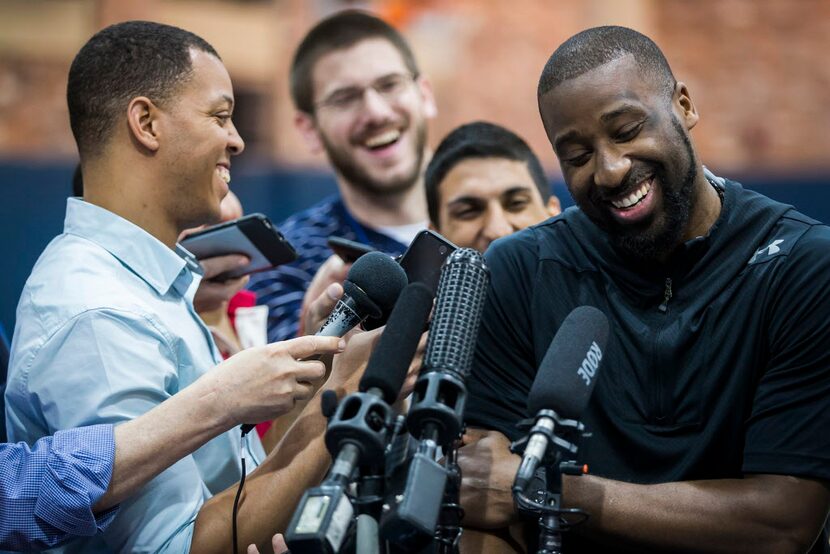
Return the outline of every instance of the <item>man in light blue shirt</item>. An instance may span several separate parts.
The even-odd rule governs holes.
[[[199,281],[196,266],[129,221],[93,204],[69,198],[64,233],[53,241],[39,259],[23,291],[17,313],[19,322],[14,336],[7,399],[10,440],[30,442],[61,429],[100,423],[115,423],[139,416],[183,388],[221,361],[209,333],[193,309],[192,299]],[[121,512],[104,536],[109,546],[118,551],[154,550],[168,540],[173,551],[186,551],[199,506],[210,496],[234,484],[241,477],[239,432],[223,433],[149,483],[140,494],[121,505]],[[257,437],[248,434],[246,447],[254,466],[266,456]],[[76,541],[77,552],[91,552],[91,543]]]
[[[86,200],[68,199],[64,233],[51,242],[36,264],[19,300],[6,397],[9,439],[31,443],[60,429],[103,423],[116,424],[139,417],[208,373],[221,359],[209,332],[193,309],[193,297],[201,279],[198,263],[175,243],[182,230],[219,219],[219,203],[228,191],[231,158],[245,147],[232,122],[233,94],[230,78],[214,49],[199,37],[175,27],[146,22],[126,22],[100,31],[79,51],[70,70],[67,93],[72,129],[79,147]],[[63,552],[140,552],[204,550],[217,544],[191,545],[196,517],[209,496],[234,485],[241,476],[240,454],[257,464],[266,456],[256,435],[241,440],[238,429],[218,435],[162,473],[123,504],[104,534],[67,544]],[[286,367],[284,374],[262,385],[277,387],[288,405],[312,392],[309,380],[322,375],[321,363],[295,361],[312,354],[338,351],[338,339],[316,337],[302,351],[271,347],[266,354]],[[203,402],[230,409],[237,401],[218,388],[203,396]],[[241,352],[242,360],[257,361],[265,351]],[[228,515],[220,522],[208,520],[202,527],[230,526]],[[272,532],[264,527],[250,542],[269,539]],[[326,462],[313,462],[309,471],[314,476]],[[300,488],[310,481],[295,473],[293,479]],[[334,370],[340,387],[348,372]],[[307,453],[319,457],[320,448],[314,445]],[[276,503],[273,492],[263,500]],[[323,416],[311,419],[318,428]]]

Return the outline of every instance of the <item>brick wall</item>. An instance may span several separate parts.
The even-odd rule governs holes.
[[[759,172],[830,169],[830,112],[824,105],[830,85],[830,62],[824,59],[830,48],[830,2],[819,0],[460,0],[449,2],[434,0],[379,0],[365,3],[392,17],[412,42],[423,67],[433,81],[439,104],[439,118],[430,126],[433,145],[454,126],[480,117],[507,125],[526,137],[551,169],[557,169],[537,114],[535,87],[541,67],[555,47],[571,34],[592,25],[627,24],[653,37],[664,50],[678,78],[686,82],[702,116],[693,136],[705,163],[719,170]],[[0,157],[73,157],[75,152],[64,104],[65,75],[72,56],[92,31],[114,18],[112,1],[74,0],[52,3],[5,0],[0,6]],[[151,3],[160,20],[172,22],[204,35],[220,52],[229,51],[226,61],[238,86],[270,97],[261,106],[262,139],[266,156],[283,163],[321,165],[324,160],[310,157],[291,124],[292,114],[284,73],[297,40],[317,18],[341,4],[336,1],[281,0],[269,3],[199,2],[172,1]],[[85,24],[76,23],[74,33],[52,48],[39,47],[66,17],[39,18],[38,29],[16,35],[3,29],[11,21],[26,20],[27,11],[51,5],[81,9]],[[232,25],[234,13],[260,22],[255,49],[272,48],[270,56],[248,56],[257,63],[245,63],[245,56],[236,55],[250,25]],[[212,9],[229,23],[220,28],[206,26]]]

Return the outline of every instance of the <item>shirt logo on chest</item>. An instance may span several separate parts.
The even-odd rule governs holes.
[[[782,239],[777,239],[772,241],[769,245],[758,250],[755,253],[748,263],[751,264],[756,262],[760,256],[765,255],[763,256],[769,257],[773,256],[781,251],[780,245],[785,241]]]

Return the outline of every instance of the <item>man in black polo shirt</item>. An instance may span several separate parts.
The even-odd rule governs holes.
[[[583,420],[588,433],[580,443],[579,460],[589,464],[591,475],[563,478],[564,504],[584,509],[592,516],[566,543],[566,552],[604,551],[787,552],[827,552],[827,536],[818,538],[830,504],[830,228],[782,205],[705,171],[688,136],[699,117],[686,85],[676,81],[659,48],[648,37],[622,27],[599,27],[575,35],[556,50],[543,71],[538,90],[541,117],[577,209],[494,243],[486,254],[492,277],[469,386],[468,425],[497,430],[461,451],[468,527],[504,527],[518,520],[508,490],[520,459],[506,451],[507,440],[521,436],[514,423],[524,418],[527,395],[542,357],[565,316],[579,305],[593,305],[609,316],[611,331],[599,379]]]

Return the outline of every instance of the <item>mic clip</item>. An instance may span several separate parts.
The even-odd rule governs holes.
[[[325,436],[325,444],[333,456],[347,443],[356,445],[360,453],[360,465],[367,463],[382,464],[390,433],[394,428],[394,415],[391,407],[380,398],[370,393],[356,392],[347,396],[338,404],[330,417]]]
[[[555,463],[540,465],[537,469],[527,488],[527,493],[518,493],[513,495],[518,513],[524,519],[542,521],[543,516],[553,516],[559,518],[559,530],[564,531],[581,524],[588,519],[589,514],[578,508],[565,508],[561,507],[562,485],[562,474],[580,476],[587,473],[587,465],[581,465],[572,460],[566,461],[560,461],[561,454],[555,453]],[[563,515],[574,516],[570,519],[564,519]]]
[[[523,437],[511,443],[510,448],[511,453],[523,455],[530,437],[535,434],[542,434],[549,440],[550,444],[555,444],[560,450],[574,456],[578,451],[577,442],[585,428],[583,424],[577,420],[561,418],[554,410],[540,410],[536,417],[522,420],[517,423],[517,428],[523,432]],[[555,421],[554,432],[544,426],[536,424],[541,417],[551,418]],[[548,449],[542,463],[547,465],[553,461],[552,457],[558,449]]]
[[[577,442],[585,428],[580,421],[560,417],[554,410],[539,410],[536,417],[520,421],[516,426],[525,433],[522,438],[511,443],[510,451],[523,456],[531,436],[543,434],[556,448],[547,448],[534,474],[523,491],[514,489],[514,498],[518,512],[524,519],[538,519],[541,525],[547,515],[559,519],[559,529],[563,531],[580,524],[588,518],[588,514],[577,508],[567,509],[561,508],[562,474],[580,476],[588,472],[587,465],[580,464],[573,459],[578,451]],[[554,420],[553,428],[539,423],[544,417]],[[565,514],[578,517],[566,520],[560,516]]]

